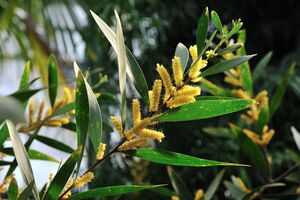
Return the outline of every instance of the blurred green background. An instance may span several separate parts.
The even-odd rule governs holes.
[[[90,15],[89,10],[92,10],[109,24],[114,25],[113,10],[117,10],[121,17],[127,46],[132,50],[141,66],[149,85],[156,76],[154,68],[157,63],[162,63],[168,66],[174,54],[176,45],[180,42],[188,46],[195,44],[196,40],[195,34],[199,17],[206,6],[218,12],[224,24],[230,23],[232,19],[242,19],[247,33],[246,47],[248,54],[258,54],[250,63],[252,70],[257,62],[269,51],[273,51],[272,60],[261,80],[255,87],[256,92],[266,88],[272,95],[272,91],[292,62],[300,63],[300,1],[296,0],[261,1],[257,0],[246,1],[230,0],[225,1],[219,0],[193,1],[167,0],[163,1],[153,0],[131,0],[127,1],[115,0],[92,0],[78,1],[64,0],[60,1],[0,0],[0,78],[0,94],[6,94],[15,89],[3,77],[7,75],[14,79],[18,79],[17,74],[21,74],[25,61],[31,60],[34,67],[42,73],[46,67],[50,53],[54,53],[58,59],[60,70],[64,80],[72,85],[74,79],[72,71],[72,62],[77,61],[85,70],[89,69],[93,72],[90,81],[95,84],[99,81],[98,72],[107,75],[109,81],[96,88],[95,92],[108,92],[114,94],[118,92],[117,69],[114,52]],[[210,136],[203,133],[202,128],[213,126],[224,126],[240,116],[237,114],[206,120],[162,125],[167,139],[157,145],[161,148],[214,160],[233,162],[243,161],[243,157],[234,141]],[[299,130],[300,109],[299,105],[300,93],[300,82],[299,69],[290,81],[283,103],[270,124],[276,131],[273,150],[275,155],[274,161],[276,170],[280,171],[290,165],[291,159],[283,155],[286,150],[296,148],[290,132],[290,126],[294,125]],[[97,169],[97,179],[90,185],[93,187],[138,182],[138,178],[134,178],[133,174],[139,171],[142,183],[170,183],[165,167],[154,164],[144,167],[140,170],[133,167],[134,163],[124,158],[116,156]],[[206,188],[208,184],[221,168],[176,168],[192,191],[201,188]],[[118,107],[118,102],[107,101],[103,100],[100,105],[106,120]],[[135,196],[130,196],[127,198],[146,199],[160,198],[147,191],[147,197]],[[225,189],[221,187],[218,191],[216,199],[223,199]],[[114,142],[110,137],[110,129],[105,132],[107,142],[113,146]],[[223,75],[218,75],[214,81],[223,84]],[[238,174],[235,170],[230,168],[228,174]],[[135,92],[128,94],[129,99],[136,96]],[[88,162],[93,162],[92,155]],[[244,170],[251,172],[252,168]],[[253,172],[253,177],[258,175]]]

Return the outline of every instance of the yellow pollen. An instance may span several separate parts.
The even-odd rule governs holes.
[[[177,97],[176,97],[172,99],[171,99],[166,103],[167,107],[172,109],[173,108],[179,107],[180,106],[184,104],[191,103],[189,102],[194,102],[195,100],[195,98],[190,96],[179,96]]]
[[[98,149],[97,155],[96,156],[97,160],[101,160],[103,157],[105,152],[106,146],[106,144],[102,143],[100,143]]]
[[[143,129],[140,133],[141,136],[143,137],[147,137],[152,139],[157,140],[160,142],[161,142],[161,140],[165,137],[163,133],[161,132],[149,129]]]
[[[123,130],[122,125],[120,121],[117,116],[111,116],[111,121],[113,125],[120,135],[122,135]]]
[[[39,107],[37,121],[40,121],[42,117],[42,114],[44,110],[45,104],[45,100],[43,100],[40,105]]]
[[[196,96],[200,95],[201,91],[201,88],[199,87],[187,85],[184,86],[180,89],[176,91],[175,96]]]
[[[146,144],[147,140],[146,138],[135,138],[137,139],[133,139],[129,141],[124,142],[118,149],[120,151],[124,151],[129,150],[134,148],[139,147],[145,144]]]
[[[233,77],[226,76],[224,79],[225,82],[234,86],[242,86],[242,84],[241,80],[238,79]]]
[[[74,184],[75,188],[77,188],[81,187],[90,182],[94,179],[94,175],[93,172],[87,172],[87,173],[83,175],[76,180]]]
[[[197,58],[198,57],[197,50],[197,46],[195,45],[191,46],[190,45],[189,51],[192,58],[193,63]]]
[[[157,64],[157,68],[156,69],[160,76],[163,82],[164,87],[166,95],[170,95],[172,93],[173,89],[173,87],[170,75],[169,73],[163,65],[161,65]]]
[[[150,106],[150,111],[153,112],[154,112],[158,111],[160,100],[161,93],[162,87],[162,81],[160,80],[155,80],[153,86],[152,93],[153,91],[152,95],[153,103],[151,108]]]
[[[140,104],[139,100],[137,99],[133,99],[132,102],[132,118],[133,124],[134,126],[138,124],[139,123],[141,119]]]
[[[183,73],[181,63],[180,57],[175,56],[172,60],[172,66],[173,74],[175,82],[175,83],[177,87],[182,85],[183,83]]]
[[[195,200],[200,200],[204,195],[204,191],[202,189],[198,189],[196,192],[194,199]]]

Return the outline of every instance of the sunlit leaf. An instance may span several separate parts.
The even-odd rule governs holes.
[[[154,120],[162,122],[167,122],[186,121],[202,119],[210,118],[239,111],[245,109],[254,104],[254,101],[250,100],[241,99],[233,98],[225,98],[227,99],[213,100],[199,100],[195,102],[184,105],[166,112]]]
[[[292,126],[291,129],[294,139],[295,142],[300,152],[300,134],[295,127]]]
[[[29,148],[28,153],[30,159],[39,160],[49,161],[59,163],[59,161],[54,158],[53,157],[46,154],[42,152],[36,150],[30,149]]]
[[[203,53],[203,51],[202,51],[204,47],[205,42],[207,35],[208,28],[209,16],[209,12],[207,7],[206,7],[201,16],[198,23],[197,32],[197,38],[196,36],[197,42],[197,48],[198,56],[201,57]]]
[[[124,194],[145,190],[151,189],[163,186],[165,185],[120,185],[118,186],[114,186],[104,187],[93,189],[87,191],[72,195],[69,199],[71,200],[76,199],[84,199],[100,197],[119,196]]]
[[[15,122],[24,122],[25,120],[24,113],[24,109],[22,105],[19,101],[12,97],[8,97],[0,96],[0,123],[5,120],[8,119],[9,119]]]
[[[52,107],[54,105],[57,93],[58,81],[58,67],[56,59],[54,55],[52,54],[51,54],[49,59],[48,66],[48,78],[49,96]]]
[[[218,63],[210,67],[202,72],[201,75],[203,77],[208,76],[219,73],[225,71],[226,71],[239,65],[249,60],[256,55],[248,55],[246,56],[242,56],[234,58],[229,60],[225,60]]]
[[[115,9],[116,27],[116,48],[118,64],[119,80],[119,85],[121,96],[121,121],[123,128],[125,127],[126,117],[126,110],[127,106],[126,105],[126,56],[125,49],[124,38],[123,34],[122,25],[118,14],[116,10]]]
[[[178,197],[182,200],[189,200],[193,199],[193,197],[190,191],[187,186],[183,180],[174,170],[174,169],[169,166],[168,165],[167,170],[168,174],[171,181],[171,183]]]
[[[70,177],[71,176],[75,166],[82,153],[82,146],[81,146],[76,149],[62,166],[57,173],[51,182],[45,194],[43,199],[46,200],[56,200],[59,196]]]
[[[3,124],[0,129],[0,150],[2,145],[3,146],[4,143],[9,136],[9,133],[8,128],[6,123],[3,123]]]
[[[17,182],[15,178],[13,178],[10,183],[8,189],[8,200],[16,200],[18,196],[18,186]]]
[[[138,148],[140,149],[126,151],[125,153],[129,155],[138,157],[152,162],[169,165],[177,166],[198,167],[202,167],[221,166],[245,166],[247,165],[239,164],[222,162],[209,160],[195,157],[178,153],[169,151],[150,148]]]
[[[273,53],[271,50],[270,52],[269,52],[259,61],[254,69],[253,74],[252,72],[253,77],[253,81],[256,82],[265,72],[266,68],[269,63]]]
[[[223,170],[221,170],[213,180],[206,191],[205,192],[205,200],[209,200],[212,199],[213,196],[217,190],[217,187],[218,189],[220,183],[221,183],[225,170],[224,168]]]
[[[69,146],[55,139],[49,137],[43,136],[38,135],[36,138],[37,141],[38,139],[38,141],[43,143],[49,146],[64,152],[69,153],[71,153],[75,150],[73,149]]]
[[[218,12],[212,11],[211,13],[211,17],[213,22],[215,26],[221,34],[223,34],[223,30],[221,21],[218,14],[216,13]]]
[[[39,199],[38,191],[37,190],[34,179],[33,173],[30,162],[29,157],[25,148],[17,131],[13,123],[9,120],[6,121],[9,132],[10,137],[16,160],[17,160],[18,165],[20,168],[21,173],[24,180],[28,185],[33,182],[33,191],[32,189],[33,194],[36,199]]]
[[[30,79],[30,61],[27,61],[25,65],[25,67],[23,71],[19,85],[19,89],[26,87],[29,83]]]
[[[176,56],[180,58],[180,59],[183,72],[184,72],[188,62],[189,58],[189,52],[187,48],[184,44],[180,43],[176,46],[175,55]]]
[[[269,106],[270,112],[270,117],[277,111],[280,106],[284,95],[286,90],[286,88],[290,78],[294,72],[294,69],[296,64],[294,62],[290,67],[286,74],[285,75],[283,79],[277,88],[275,92],[272,96],[270,103],[270,108]]]

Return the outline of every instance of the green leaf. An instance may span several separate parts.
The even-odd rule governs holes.
[[[222,128],[206,127],[208,128],[203,128],[203,132],[210,135],[218,137],[229,138],[235,138],[235,137],[234,133],[233,135],[230,129],[228,128]]]
[[[34,181],[33,181],[28,185],[27,186],[20,195],[19,194],[18,200],[28,200],[31,194],[32,189],[33,191],[34,185]],[[40,198],[36,198],[34,199],[38,199]]]
[[[74,149],[67,145],[59,141],[52,138],[47,137],[38,135],[36,138],[37,141],[38,139],[38,141],[47,145],[54,148],[67,153],[71,153],[75,150]]]
[[[297,64],[293,63],[288,70],[280,84],[277,88],[275,92],[272,96],[270,103],[270,116],[271,118],[276,111],[277,111],[281,104],[283,97],[284,96],[287,85],[291,76],[294,72],[295,65]]]
[[[81,154],[82,154],[82,146],[79,146],[71,155],[67,160],[62,166],[57,173],[51,182],[45,194],[43,199],[46,200],[55,200],[58,198],[67,182],[72,174],[73,171],[75,166],[79,159]]]
[[[222,55],[234,52],[235,51],[236,51],[242,47],[243,47],[243,43],[238,42],[238,43],[233,44],[222,49],[219,49],[217,52],[218,55]]]
[[[205,42],[207,35],[208,28],[209,16],[209,12],[207,7],[206,7],[201,16],[198,23],[197,32],[197,47],[198,57],[201,57],[203,53],[202,51],[204,47]]]
[[[213,95],[220,96],[229,96],[233,93],[230,90],[223,88],[219,86],[204,78],[203,77],[200,81],[201,85],[206,89],[206,91]]]
[[[211,17],[215,26],[222,35],[223,35],[223,30],[221,21],[218,14],[216,13],[218,12],[212,11],[211,13]]]
[[[29,148],[28,153],[30,159],[39,160],[49,161],[59,163],[59,161],[52,157],[46,154],[36,150],[30,149]]]
[[[242,22],[239,22],[235,24],[231,30],[226,36],[227,40],[229,38],[240,30],[243,24]]]
[[[15,122],[24,122],[25,120],[24,113],[24,109],[21,103],[16,99],[12,97],[7,96],[9,97],[0,96],[0,123],[4,120],[9,119]]]
[[[5,161],[0,160],[0,166],[11,165],[12,163],[13,162]]]
[[[58,83],[58,68],[57,61],[54,55],[52,54],[51,54],[49,59],[48,66],[48,78],[49,96],[52,107],[54,104],[56,99]]]
[[[240,147],[242,150],[248,157],[253,164],[257,169],[259,173],[263,176],[266,176],[267,172],[267,163],[263,153],[261,149],[254,143],[253,143],[251,139],[242,132],[242,130],[235,128],[233,129],[232,129],[238,136],[239,143]]]
[[[300,152],[300,134],[295,127],[292,126],[291,129],[293,136],[295,142]]]
[[[225,170],[226,169],[224,169],[220,171],[211,183],[207,190],[206,189],[205,196],[205,200],[210,200],[212,198],[216,191],[219,185],[220,184],[224,174]]]
[[[219,73],[225,71],[226,71],[239,65],[249,60],[256,55],[248,55],[246,56],[242,56],[238,57],[228,60],[223,61],[216,64],[203,71],[201,74],[202,77],[208,76]]]
[[[233,98],[217,100],[201,100],[181,106],[166,112],[154,120],[162,122],[166,122],[187,121],[193,120],[204,119],[214,117],[239,111],[245,109],[254,104],[254,100],[249,100]]]
[[[4,143],[9,136],[9,133],[8,128],[6,123],[3,123],[3,124],[0,129],[0,150],[2,145],[3,146]]]
[[[253,85],[252,76],[249,64],[248,62],[243,62],[239,67],[240,72],[242,81],[242,85],[245,90],[246,91],[247,91],[250,96],[253,96]],[[238,38],[238,42],[243,44],[245,45],[246,41],[246,32],[245,30],[241,30],[239,33]],[[243,46],[239,50],[238,48],[237,54],[240,56],[244,56],[247,54],[246,51],[245,46]]]
[[[256,82],[264,73],[266,68],[269,63],[273,53],[272,51],[271,51],[267,53],[258,63],[254,69],[253,74],[252,72],[253,77],[253,81]]]
[[[69,199],[71,200],[76,199],[84,199],[100,197],[119,196],[125,194],[139,191],[149,189],[151,189],[163,186],[164,185],[121,185],[117,186],[114,186],[104,187],[93,189],[87,191],[72,195]]]
[[[177,195],[182,200],[189,200],[193,199],[193,197],[190,191],[185,183],[181,177],[169,166],[168,165],[167,170],[168,174],[171,181],[171,183]]]
[[[97,152],[102,136],[102,119],[100,107],[98,103],[97,99],[87,81],[85,80],[76,63],[74,63],[74,68],[78,75],[77,82],[79,89],[78,95],[76,91],[75,107],[76,119],[76,125],[80,131],[80,137],[82,137],[77,145],[84,145],[85,140],[86,136],[86,130],[88,133],[94,148],[95,152]],[[80,99],[77,98],[77,94]]]
[[[175,55],[175,56],[179,57],[181,61],[182,71],[184,72],[186,68],[189,58],[189,52],[187,48],[184,44],[180,43],[176,46]]]
[[[30,61],[27,61],[25,65],[25,67],[23,71],[19,85],[19,89],[24,88],[29,84],[30,78]]]
[[[18,186],[17,182],[15,178],[13,178],[10,183],[9,185],[8,192],[8,200],[16,200],[18,196]]]
[[[126,60],[126,71],[130,80],[141,96],[147,103],[148,99],[148,88],[146,80],[143,74],[141,69],[135,59],[131,52],[128,50],[126,50],[127,59]],[[116,37],[116,35],[114,31],[99,17],[92,11],[90,9],[90,12],[92,15],[95,21],[109,42],[115,51],[117,52]]]
[[[21,89],[17,91],[10,95],[10,96],[15,98],[19,100],[21,102],[25,102],[32,96],[38,92],[44,89],[45,88],[41,88],[39,89]]]
[[[29,184],[33,182],[32,192],[33,192],[34,197],[38,200],[39,200],[38,190],[37,190],[34,179],[33,173],[30,162],[29,157],[24,146],[18,133],[13,123],[9,120],[6,121],[6,122],[9,132],[14,153],[23,178],[26,184]]]
[[[124,38],[123,34],[122,25],[118,14],[116,10],[115,9],[116,27],[116,50],[118,63],[119,81],[119,85],[121,96],[121,121],[123,129],[125,127],[126,117],[126,107],[127,109],[126,102],[126,56],[125,49]]]
[[[178,153],[162,150],[150,148],[138,148],[140,149],[131,150],[124,152],[129,155],[138,157],[152,162],[169,165],[177,166],[198,167],[202,167],[221,166],[245,166],[247,165],[239,164],[222,162],[209,160],[195,157]]]
[[[127,64],[126,68],[127,74],[129,78],[138,92],[141,96],[143,100],[147,102],[149,101],[148,96],[148,87],[146,79],[143,72],[140,67],[134,56],[128,48],[126,46],[126,53],[128,66]]]

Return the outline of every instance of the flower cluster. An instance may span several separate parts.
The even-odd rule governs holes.
[[[69,122],[69,118],[67,117],[57,117],[54,119],[50,119],[51,116],[59,109],[68,104],[72,102],[73,95],[71,91],[68,87],[64,87],[64,96],[63,98],[56,101],[52,108],[48,108],[45,112],[45,107],[46,103],[44,99],[39,105],[36,114],[34,111],[34,107],[33,103],[29,102],[29,108],[28,117],[29,121],[27,125],[22,126],[19,128],[19,132],[28,133],[34,130],[42,124],[46,126],[59,127],[60,127],[64,124],[68,124]],[[70,111],[73,115],[74,111],[74,110]]]
[[[265,125],[262,130],[262,133],[260,135],[255,133],[252,131],[247,129],[243,129],[243,131],[251,140],[257,144],[262,145],[268,145],[275,133],[276,132],[272,129],[268,129],[270,128],[266,125]]]

